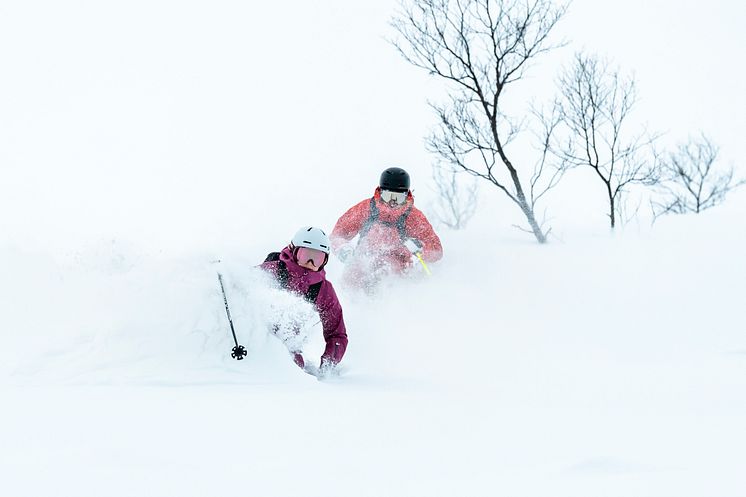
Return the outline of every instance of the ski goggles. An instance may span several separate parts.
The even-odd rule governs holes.
[[[296,250],[296,259],[298,263],[306,264],[310,262],[317,268],[321,268],[327,260],[328,255],[324,252],[319,250],[306,247],[298,247]]]
[[[386,190],[381,190],[381,198],[385,203],[389,203],[393,201],[397,204],[401,205],[406,202],[408,192],[397,192]]]

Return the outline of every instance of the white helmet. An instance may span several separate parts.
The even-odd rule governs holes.
[[[305,247],[319,250],[329,255],[331,243],[325,232],[319,228],[307,226],[300,229],[291,240],[292,245],[295,247]]]

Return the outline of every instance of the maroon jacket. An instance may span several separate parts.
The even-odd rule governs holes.
[[[322,363],[330,361],[335,364],[340,362],[345,353],[348,342],[342,309],[331,282],[327,281],[324,269],[313,271],[300,266],[296,262],[290,247],[285,247],[280,253],[279,260],[271,261],[266,261],[259,266],[270,273],[277,279],[279,276],[280,261],[284,262],[288,275],[287,289],[300,295],[305,295],[311,285],[321,282],[320,290],[314,304],[321,320],[326,347],[321,359]]]

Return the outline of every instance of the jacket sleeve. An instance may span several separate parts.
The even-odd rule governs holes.
[[[348,339],[344,322],[342,308],[332,285],[329,281],[325,281],[316,301],[316,307],[321,319],[323,330],[323,335],[326,342],[325,350],[321,358],[322,362],[330,361],[335,364],[340,362],[345,353],[348,343]]]
[[[425,261],[430,262],[434,262],[442,258],[443,251],[440,239],[434,231],[431,225],[425,216],[419,209],[413,208],[411,213],[407,220],[406,228],[406,232],[408,236],[418,241],[422,246],[422,256]]]
[[[278,266],[278,261],[265,261],[257,267],[265,271],[271,275],[275,278],[277,278]]]
[[[368,218],[370,214],[370,198],[360,202],[349,209],[339,218],[334,227],[330,236],[333,251],[336,251],[348,241],[355,237],[359,232],[363,224]]]

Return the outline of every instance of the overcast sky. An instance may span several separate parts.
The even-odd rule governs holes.
[[[396,163],[411,170],[422,203],[432,194],[423,186],[429,177],[431,157],[424,150],[423,137],[434,120],[425,102],[441,88],[437,82],[404,63],[384,38],[392,35],[387,23],[397,3],[389,0],[248,3],[236,1],[186,2],[165,1],[75,2],[5,0],[0,5],[0,243],[48,245],[50,239],[71,244],[100,237],[146,240],[156,245],[207,246],[212,239],[247,241],[288,232],[288,226],[310,223],[330,226],[345,209],[371,192],[382,168]],[[552,89],[552,68],[571,58],[574,49],[587,48],[614,59],[622,69],[633,71],[641,89],[640,117],[675,141],[702,130],[721,146],[724,160],[737,162],[746,125],[742,70],[744,2],[730,1],[610,1],[576,0],[556,34],[572,43],[538,64],[529,84],[548,91]]]

